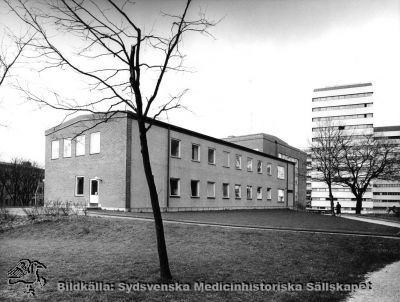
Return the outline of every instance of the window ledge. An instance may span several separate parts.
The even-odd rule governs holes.
[[[216,199],[216,197],[214,196],[210,196],[212,197],[207,197],[207,199]]]
[[[230,199],[230,197],[223,197],[223,199]]]
[[[181,157],[179,156],[170,155],[171,158],[181,159]]]
[[[179,198],[182,196],[178,195],[170,195],[170,198]]]
[[[190,161],[200,163],[200,160],[191,159],[193,160]]]
[[[215,166],[216,164],[217,163],[212,163],[208,162],[209,165],[211,165]]]
[[[191,196],[191,198],[195,199],[199,199],[201,197],[199,196]]]
[[[235,197],[235,200],[241,200],[241,198]]]

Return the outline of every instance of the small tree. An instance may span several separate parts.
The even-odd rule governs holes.
[[[332,187],[338,179],[338,171],[337,166],[340,160],[341,151],[340,146],[344,139],[340,129],[340,125],[336,125],[333,121],[327,119],[327,121],[319,124],[313,131],[313,136],[311,145],[312,167],[312,177],[314,181],[323,182],[327,184],[329,192],[329,197],[332,216],[335,216],[334,199],[332,191]]]
[[[70,71],[90,82],[89,86],[94,95],[89,102],[76,101],[72,102],[68,101],[64,102],[55,94],[56,99],[52,102],[45,98],[39,96],[28,89],[22,89],[27,95],[29,99],[57,110],[65,110],[69,115],[79,112],[88,112],[100,114],[105,122],[118,112],[124,112],[128,109],[136,112],[144,171],[148,186],[154,218],[160,266],[160,275],[162,279],[171,279],[158,196],[151,165],[147,137],[153,119],[158,117],[164,112],[181,107],[180,100],[186,90],[180,92],[158,105],[156,101],[166,74],[170,71],[184,71],[183,65],[182,42],[183,36],[191,32],[206,34],[209,27],[216,24],[208,21],[202,13],[190,20],[189,11],[192,0],[186,0],[182,13],[177,15],[162,13],[171,20],[166,34],[155,34],[152,29],[146,32],[134,19],[135,3],[130,0],[120,1],[107,0],[103,1],[79,0],[45,0],[41,2],[25,0],[4,0],[13,12],[37,34],[34,49],[44,61],[41,71],[57,68],[63,72]],[[79,41],[75,46],[79,49],[73,53],[55,37],[63,34]]]
[[[363,135],[361,138],[355,137],[344,138],[343,135],[340,141],[340,160],[336,168],[336,172],[338,176],[337,181],[350,188],[356,199],[356,214],[361,214],[363,197],[368,188],[373,180],[378,179],[400,179],[400,152],[396,149],[396,145],[391,143],[384,139],[377,139],[372,135]]]

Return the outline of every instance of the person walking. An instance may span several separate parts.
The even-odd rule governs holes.
[[[341,216],[341,206],[339,202],[337,202],[336,207],[336,214],[337,216]]]

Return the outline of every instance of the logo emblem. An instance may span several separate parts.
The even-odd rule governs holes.
[[[8,284],[11,285],[21,283],[26,285],[24,292],[29,296],[35,296],[35,287],[42,287],[47,283],[46,279],[39,274],[39,270],[46,269],[45,265],[36,260],[32,261],[28,259],[21,259],[17,264],[17,265],[9,270],[7,275],[8,277]]]

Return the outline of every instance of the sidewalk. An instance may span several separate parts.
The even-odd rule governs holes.
[[[393,227],[400,228],[400,223],[399,223],[392,221],[383,220],[367,218],[349,215],[341,215],[342,218],[350,219],[355,220],[371,223],[389,226]]]
[[[350,296],[346,301],[349,302],[376,302],[374,301],[386,302],[399,301],[400,297],[400,288],[399,284],[400,268],[400,262],[396,262],[389,265],[378,271],[370,273],[366,275],[366,282],[371,282],[372,286],[372,289],[361,290],[357,291]]]

